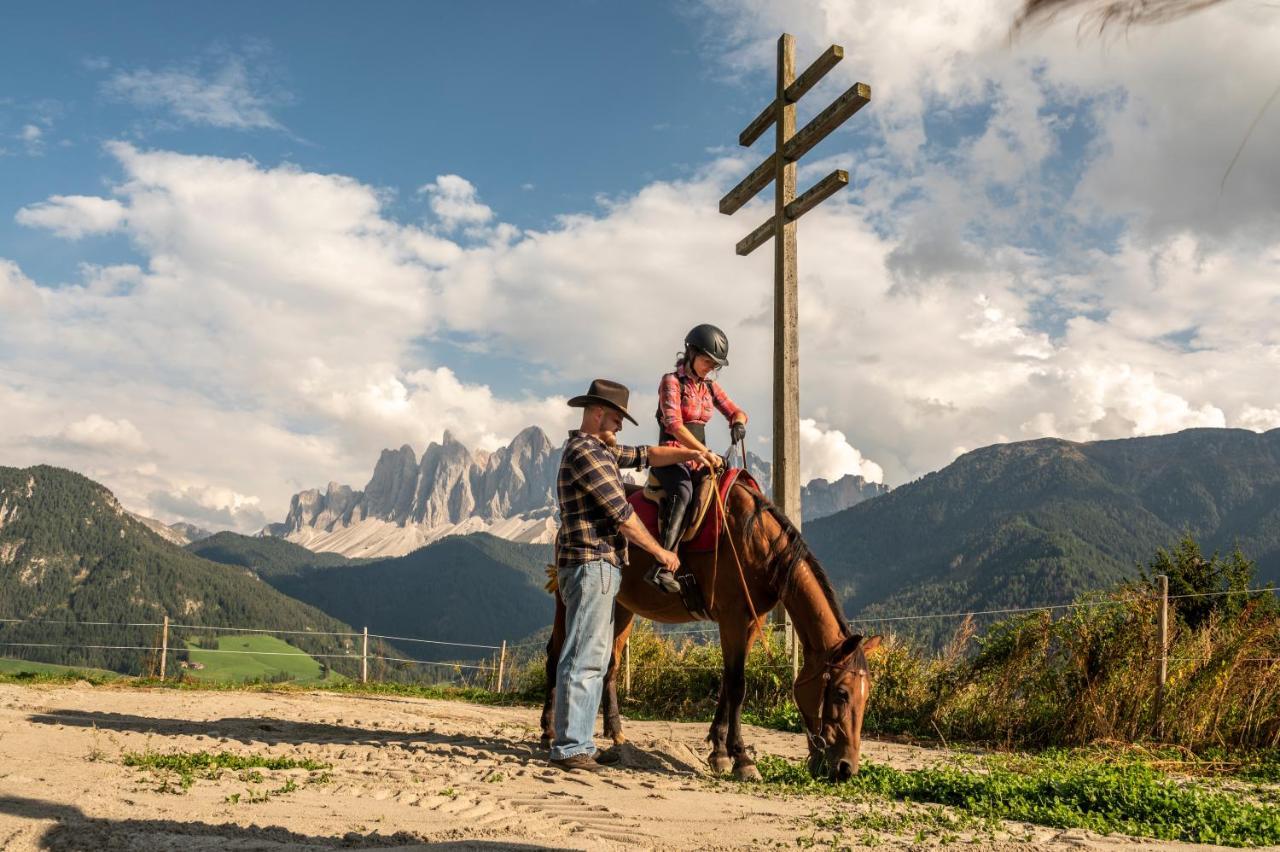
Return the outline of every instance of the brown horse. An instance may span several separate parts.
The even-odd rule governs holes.
[[[693,571],[719,629],[724,669],[718,704],[710,729],[710,765],[717,774],[731,770],[740,781],[761,778],[741,735],[741,712],[745,697],[747,654],[761,627],[751,614],[765,615],[780,601],[794,621],[796,634],[804,650],[804,664],[794,684],[794,696],[805,725],[809,749],[809,771],[816,776],[824,771],[833,780],[846,780],[859,770],[862,719],[871,685],[865,655],[879,644],[879,635],[867,639],[851,633],[827,577],[793,525],[772,502],[742,482],[734,484],[725,503],[726,518],[716,553],[682,554],[682,564]],[[662,593],[643,580],[652,558],[633,549],[632,563],[624,569],[616,605],[613,652],[603,689],[604,733],[617,744],[624,742],[616,686],[617,667],[636,615],[669,624],[695,621],[678,596]],[[565,630],[565,608],[557,590],[554,629],[547,646],[547,693],[542,716],[543,745],[551,743],[556,670]]]

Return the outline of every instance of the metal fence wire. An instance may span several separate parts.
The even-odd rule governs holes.
[[[174,653],[195,650],[202,654],[246,655],[256,657],[301,657],[324,660],[341,659],[360,664],[360,682],[369,682],[369,661],[452,671],[483,673],[496,691],[506,691],[511,653],[546,646],[544,641],[477,643],[373,633],[367,627],[359,631],[319,631],[242,626],[204,625],[174,622],[166,616],[159,622],[78,621],[46,618],[0,618],[0,628],[12,625],[37,625],[44,628],[103,627],[117,629],[159,629],[159,644],[64,643],[24,641],[0,641],[0,648],[135,651],[156,655],[160,678],[167,677],[169,656]],[[291,636],[338,637],[360,641],[359,653],[318,653],[222,648],[175,648],[169,640],[173,631]],[[1129,601],[1103,600],[1024,607],[1014,607],[932,613],[910,613],[860,616],[847,622],[852,626],[1058,611],[1129,605]],[[1161,593],[1150,598],[1159,603],[1159,638],[1158,678],[1162,694],[1168,662],[1208,662],[1206,657],[1168,656],[1168,602],[1182,599],[1275,593],[1275,588],[1265,588],[1168,595],[1167,577],[1156,577]],[[491,661],[461,660],[431,660],[395,655],[386,643],[409,643],[487,652]],[[660,638],[708,637],[718,633],[718,626],[697,625],[656,631]],[[790,664],[768,663],[767,669],[796,669],[799,656],[793,653]],[[1241,658],[1236,662],[1280,663],[1280,657],[1257,657]],[[370,652],[369,639],[382,640],[382,653]],[[714,671],[720,670],[706,665],[687,665],[680,668]],[[783,624],[769,623],[761,626],[763,631],[782,630]],[[674,668],[670,665],[638,664],[636,668]],[[624,660],[629,673],[632,666],[628,647]]]

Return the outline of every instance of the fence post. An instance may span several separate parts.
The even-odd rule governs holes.
[[[631,661],[629,637],[624,646],[624,694],[629,698],[631,697],[632,687],[632,666]]]
[[[361,673],[361,684],[367,683],[368,669],[368,629],[366,625],[363,629],[362,646]]]
[[[160,678],[163,682],[166,676],[166,668],[168,647],[169,629],[170,621],[169,616],[165,615],[163,620],[161,646],[160,669]]]
[[[1159,641],[1160,653],[1157,682],[1155,727],[1154,732],[1158,740],[1164,736],[1163,713],[1167,676],[1168,648],[1168,575],[1158,575],[1160,594],[1158,618]]]
[[[507,642],[503,639],[501,646],[498,664],[497,673],[496,692],[503,693],[503,687],[505,664],[507,649]]]

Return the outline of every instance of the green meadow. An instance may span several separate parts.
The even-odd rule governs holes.
[[[0,674],[18,675],[23,674],[39,674],[74,675],[82,673],[90,676],[94,679],[111,679],[121,677],[118,673],[96,668],[70,666],[28,661],[17,659],[0,658]]]
[[[199,645],[187,642],[187,653],[191,662],[204,665],[201,669],[178,669],[185,678],[203,681],[285,681],[303,684],[336,683],[346,679],[331,671],[326,678],[321,663],[295,646],[275,637],[264,635],[231,635],[218,637],[216,649],[201,647],[208,644],[207,639]]]

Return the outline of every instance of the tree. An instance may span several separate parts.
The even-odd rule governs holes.
[[[1157,575],[1168,575],[1170,597],[1176,614],[1191,629],[1195,630],[1216,614],[1225,617],[1235,616],[1250,599],[1275,598],[1270,592],[1248,594],[1254,576],[1254,565],[1237,546],[1225,560],[1215,552],[1206,560],[1193,536],[1188,531],[1171,552],[1160,549],[1147,567],[1139,569],[1142,581],[1155,590]]]

